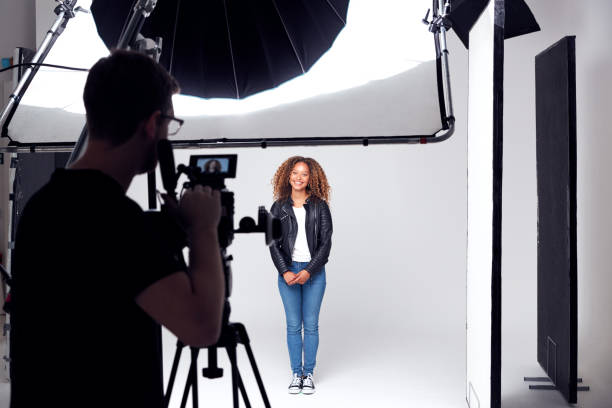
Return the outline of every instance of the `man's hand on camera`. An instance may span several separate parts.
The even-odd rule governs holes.
[[[185,344],[197,347],[204,347],[214,344],[218,341],[221,330],[225,295],[225,284],[217,234],[221,211],[220,193],[208,187],[197,186],[184,192],[176,208],[189,237],[189,265],[186,271],[179,270],[153,283],[139,294],[136,300],[143,310],[173,333]]]
[[[283,277],[286,283],[290,286],[291,286],[296,283],[297,274],[294,273],[290,271],[285,271],[287,272],[283,273]]]
[[[307,282],[310,277],[310,273],[307,270],[303,269],[297,274],[294,282],[302,285]]]
[[[197,185],[191,189],[185,191],[180,200],[179,204],[179,208],[182,220],[188,228],[190,233],[197,231],[208,230],[216,230],[219,223],[221,212],[221,207],[220,192],[216,190],[212,190],[209,186],[202,187],[201,185]]]

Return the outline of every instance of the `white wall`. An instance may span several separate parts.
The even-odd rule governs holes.
[[[17,47],[35,48],[35,27],[33,23],[35,6],[33,0],[4,0],[0,2],[0,57],[4,58],[13,56],[13,50]],[[0,73],[0,81],[12,78],[10,72]]]
[[[609,294],[612,284],[612,250],[612,184],[608,182],[612,169],[612,133],[608,125],[612,107],[612,80],[609,74],[612,64],[610,53],[608,17],[612,11],[612,3],[607,0],[527,0],[543,31],[506,41],[505,46],[503,225],[503,391],[506,396],[526,387],[522,382],[522,375],[537,375],[531,362],[536,361],[537,209],[535,135],[535,55],[566,35],[576,35],[577,115],[577,164],[579,328],[578,374],[593,391],[578,394],[579,407],[610,407],[612,376],[612,298]],[[508,398],[506,407],[525,406],[529,399]]]

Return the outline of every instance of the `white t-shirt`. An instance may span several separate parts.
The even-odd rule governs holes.
[[[306,234],[306,211],[304,207],[293,207],[294,212],[297,220],[298,228],[297,235],[292,255],[292,260],[298,262],[307,262],[311,260],[310,252],[308,246]]]

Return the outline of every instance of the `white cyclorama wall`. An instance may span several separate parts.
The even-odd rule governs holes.
[[[332,188],[331,209],[334,227],[330,259],[327,265],[327,286],[320,317],[320,342],[316,375],[321,381],[316,406],[342,406],[342,400],[355,401],[351,406],[364,407],[382,403],[386,406],[421,406],[456,407],[465,402],[463,389],[465,329],[465,139],[461,136],[439,144],[423,145],[322,147],[182,150],[176,152],[176,163],[188,163],[189,154],[238,153],[237,178],[226,182],[236,199],[236,223],[245,215],[256,217],[257,206],[264,205],[269,209],[272,203],[271,179],[277,167],[289,156],[298,154],[314,157],[324,167]],[[277,276],[262,234],[237,235],[228,252],[234,255],[233,270],[232,320],[245,323],[273,405],[290,406],[275,402],[287,395],[285,382],[290,372],[285,339],[285,320],[277,286]],[[216,383],[199,379],[204,401],[230,407],[228,383],[217,392]],[[128,193],[146,207],[146,183],[144,175],[135,181]],[[347,387],[356,382],[368,387],[350,397],[329,388],[335,382],[347,382]],[[174,350],[174,338],[165,335],[165,373],[167,378]],[[246,362],[241,362],[243,375],[248,381],[252,376]],[[220,352],[222,366],[226,368],[226,381],[229,374],[224,352]],[[256,389],[252,388],[251,401],[260,402]],[[187,361],[184,357],[179,375],[185,375]],[[388,388],[401,378],[400,383],[409,387]],[[178,382],[176,392],[181,396],[183,383]]]
[[[333,189],[331,202],[334,225],[333,245],[328,270],[328,284],[320,321],[321,339],[317,374],[323,379],[345,378],[347,385],[340,390],[353,390],[356,376],[365,379],[368,388],[353,396],[366,406],[383,403],[388,406],[401,406],[412,400],[415,406],[429,406],[434,400],[437,407],[452,408],[464,403],[465,294],[466,178],[466,155],[467,59],[465,49],[452,33],[449,37],[453,90],[457,128],[452,138],[440,144],[351,147],[186,150],[176,153],[177,163],[187,163],[188,154],[238,153],[238,178],[227,183],[236,194],[236,220],[245,215],[256,216],[257,206],[263,204],[269,209],[272,200],[270,180],[276,167],[289,155],[300,154],[314,157],[325,167]],[[286,375],[289,369],[284,340],[284,318],[276,284],[276,274],[261,234],[237,235],[229,252],[234,255],[234,287],[232,320],[246,323],[260,368],[272,356],[281,362],[271,371],[262,371],[264,381],[269,388],[274,375],[281,374],[279,387],[267,389],[272,397],[286,394]],[[131,184],[130,193],[146,209],[146,183],[144,175]],[[401,365],[373,366],[372,361],[404,361],[413,354],[423,354],[425,342],[437,351]],[[165,368],[168,375],[174,344],[172,340],[165,342]],[[324,381],[319,388],[320,407],[330,405]],[[388,390],[389,379],[400,379],[401,388]],[[405,96],[415,100],[422,95],[414,88],[410,88]],[[251,372],[242,364],[246,380]],[[63,126],[62,120],[57,118],[52,125]],[[342,397],[334,406],[341,406],[346,397]],[[395,344],[402,344],[402,350],[391,348]],[[201,394],[209,393],[212,381]],[[404,384],[410,384],[410,393],[405,391]],[[257,394],[253,393],[250,401],[257,400]]]
[[[468,206],[467,221],[468,225],[467,242],[467,323],[466,327],[467,337],[466,398],[469,406],[473,408],[486,408],[491,406],[491,335],[492,302],[493,224],[493,119],[494,25],[495,1],[491,0],[470,32],[468,116]]]
[[[542,31],[505,41],[503,232],[502,282],[503,286],[502,389],[504,407],[515,408],[533,405],[534,394],[527,389],[522,377],[544,374],[536,362],[537,230],[536,150],[535,135],[535,55],[567,35],[576,35],[577,141],[577,229],[578,265],[578,376],[584,379],[584,384],[591,386],[591,392],[578,392],[578,403],[581,408],[608,408],[612,399],[612,321],[611,273],[612,257],[612,184],[609,176],[612,172],[612,133],[609,120],[612,109],[612,58],[609,51],[609,16],[612,12],[612,3],[606,0],[575,1],[571,0],[526,0],[541,26]],[[560,406],[566,406],[560,394],[556,400]]]
[[[187,119],[179,140],[267,138],[431,135],[441,129],[433,36],[421,22],[421,15],[431,7],[431,0],[408,1],[386,0],[375,4],[368,2],[353,2],[349,8],[346,26],[341,32],[330,50],[305,74],[276,88],[239,101],[233,100],[205,99],[180,96],[174,98],[175,116]],[[23,98],[9,127],[9,133],[14,140],[22,143],[73,142],[77,139],[84,123],[84,110],[81,99],[86,73],[42,67]],[[88,68],[109,52],[98,36],[91,14],[77,13],[53,47],[45,62],[76,67]],[[91,0],[80,0],[78,4],[88,9]],[[39,120],[30,121],[33,116]]]

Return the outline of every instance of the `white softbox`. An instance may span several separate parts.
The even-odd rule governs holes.
[[[408,136],[410,140],[422,141],[448,128],[450,114],[445,107],[444,88],[440,53],[436,51],[435,37],[420,20],[432,5],[431,0],[406,1],[398,0],[371,1],[351,0],[346,24],[331,49],[305,74],[275,88],[241,100],[207,99],[178,95],[174,98],[175,116],[186,120],[183,129],[174,139],[177,144],[216,145],[247,145],[251,143],[288,144],[292,141],[307,140],[312,144],[323,144],[367,138],[373,142],[395,140]],[[71,145],[76,142],[85,123],[82,93],[87,73],[57,68],[41,67],[26,91],[8,125],[8,135],[16,146]],[[109,52],[98,35],[91,13],[78,12],[69,22],[43,63],[88,68]],[[78,6],[88,10],[92,0],[78,0]]]

